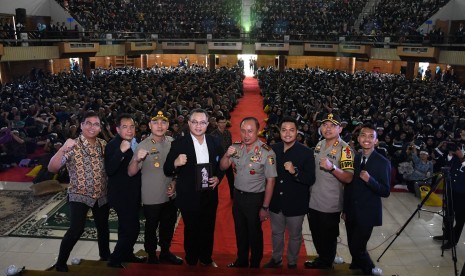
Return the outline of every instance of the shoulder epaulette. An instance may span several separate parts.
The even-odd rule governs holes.
[[[241,141],[236,141],[232,144],[241,144],[243,142]]]
[[[261,147],[268,151],[272,150],[271,149],[267,144],[262,144],[262,146]]]

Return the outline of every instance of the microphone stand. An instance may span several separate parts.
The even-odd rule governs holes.
[[[448,167],[441,168],[442,173],[436,174],[428,178],[424,179],[425,181],[433,178],[439,176],[438,178],[432,186],[430,190],[424,198],[418,205],[416,210],[412,214],[400,229],[396,233],[396,235],[379,257],[377,260],[378,263],[385,253],[395,241],[403,231],[413,218],[422,208],[425,203],[429,198],[431,194],[435,191],[441,179],[440,175],[443,174],[442,179],[443,177],[445,181],[446,191],[447,194],[447,189],[451,186],[450,181],[450,175],[449,177],[450,168]],[[454,262],[455,271],[455,275],[458,275],[457,266],[456,248],[454,244],[452,251],[452,259]],[[452,212],[452,220],[448,219],[448,224],[449,226],[453,225],[453,209]],[[450,236],[453,242],[453,229],[454,228],[450,227]],[[445,217],[450,218],[450,213]],[[443,255],[444,249],[442,252],[442,257]],[[447,208],[446,211],[449,209],[453,208]]]

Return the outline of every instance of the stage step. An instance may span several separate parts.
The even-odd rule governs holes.
[[[108,267],[106,262],[102,261],[86,260],[82,260],[79,265],[69,265],[69,270],[68,274],[64,274],[54,271],[25,270],[22,275],[30,276],[45,275],[101,275],[110,276],[114,275],[123,276],[143,276],[147,275],[151,276],[166,275],[170,276],[199,275],[218,275],[216,276],[227,275],[295,275],[362,275],[360,271],[356,271],[350,270],[348,264],[343,264],[335,265],[333,270],[311,270],[303,268],[304,258],[299,263],[297,269],[288,269],[285,262],[282,268],[274,269],[268,269],[262,268],[258,269],[244,268],[228,268],[227,264],[234,260],[234,256],[228,255],[215,255],[215,261],[219,267],[217,268],[198,266],[179,265],[159,264],[155,265],[131,263],[127,265],[125,269],[120,269]],[[264,258],[263,264],[269,260],[269,258]]]

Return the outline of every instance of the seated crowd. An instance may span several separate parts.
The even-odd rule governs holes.
[[[253,26],[252,31],[257,38],[262,39],[282,39],[283,35],[290,35],[292,39],[310,39],[305,35],[313,35],[313,38],[324,39],[331,35],[335,39],[341,34],[351,33],[356,19],[366,4],[366,0],[347,1],[343,0],[325,1],[308,1],[300,0],[294,1],[264,0],[257,0],[253,5],[251,10]]]
[[[416,39],[421,41],[424,33],[417,31],[417,28],[425,22],[429,18],[448,2],[448,0],[432,1],[426,1],[418,0],[414,1],[388,0],[382,0],[378,5],[375,12],[367,17],[364,18],[360,26],[361,32],[367,35],[388,35],[406,38],[410,36],[416,36]],[[433,28],[429,35],[437,42],[441,42],[444,37],[443,31]]]
[[[151,116],[159,110],[164,110],[170,121],[169,135],[176,137],[187,135],[187,115],[193,108],[204,108],[210,112],[213,121],[217,115],[230,119],[229,112],[234,109],[238,99],[242,94],[242,70],[238,68],[222,68],[212,71],[194,64],[188,67],[156,67],[149,69],[122,68],[118,69],[95,69],[89,78],[76,72],[55,74],[45,73],[40,70],[33,70],[30,75],[14,82],[3,86],[1,91],[0,142],[1,149],[0,160],[3,169],[18,165],[20,161],[36,151],[38,147],[44,147],[46,155],[35,162],[47,165],[50,158],[68,138],[77,138],[79,134],[79,120],[88,109],[99,113],[102,123],[101,138],[109,141],[116,132],[115,120],[120,113],[133,114],[137,127],[136,138],[139,142],[151,133],[148,126]]]
[[[67,9],[86,31],[91,32],[114,32],[142,32],[158,34],[160,38],[167,37],[173,38],[200,37],[204,38],[205,34],[210,33],[217,37],[240,37],[240,32],[241,1],[224,0],[218,1],[211,0],[207,1],[172,0],[154,0],[146,1],[142,0],[130,1],[90,1],[84,0],[66,1],[60,0],[61,5]]]
[[[331,71],[318,69],[290,69],[283,72],[263,68],[257,73],[264,100],[264,104],[269,111],[267,127],[263,133],[270,145],[280,140],[277,124],[283,116],[289,115],[301,122],[298,140],[313,148],[321,138],[318,128],[320,118],[323,113],[330,112],[340,115],[343,121],[341,137],[355,149],[358,132],[363,123],[371,123],[376,126],[379,140],[377,149],[390,159],[398,174],[392,182],[411,184],[410,182],[423,179],[440,169],[442,165],[437,162],[438,150],[445,153],[452,146],[449,141],[465,151],[465,94],[460,86],[449,77],[444,81],[437,80],[425,81],[418,79],[410,81],[401,75],[370,73],[361,71],[351,74],[335,70]],[[410,168],[405,168],[405,162],[411,162]]]

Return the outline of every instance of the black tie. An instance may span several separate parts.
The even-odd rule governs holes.
[[[362,161],[360,165],[360,169],[361,171],[365,169],[366,161],[366,156],[363,156],[362,159]]]

